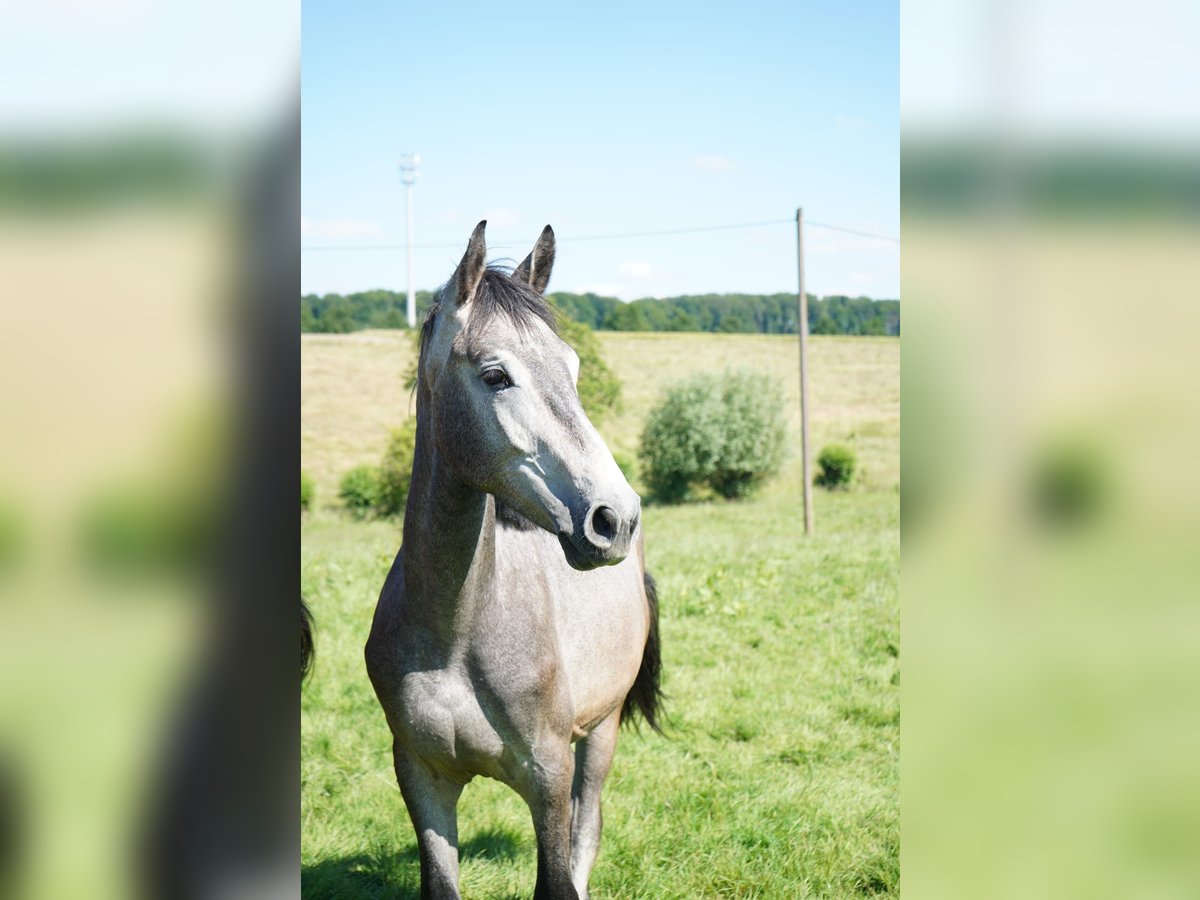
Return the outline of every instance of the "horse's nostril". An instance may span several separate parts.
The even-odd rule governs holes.
[[[601,538],[611,542],[618,534],[620,521],[614,510],[606,506],[599,506],[593,511],[592,530]]]

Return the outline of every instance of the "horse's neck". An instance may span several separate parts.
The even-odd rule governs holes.
[[[464,484],[440,463],[427,428],[419,427],[410,488],[404,524],[404,575],[408,609],[448,648],[462,641],[479,609],[494,589],[495,573],[495,503],[486,495]]]

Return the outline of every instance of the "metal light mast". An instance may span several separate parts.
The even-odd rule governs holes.
[[[411,153],[401,155],[399,165],[402,181],[406,186],[406,206],[407,224],[406,231],[407,253],[407,322],[410,329],[416,327],[416,315],[414,290],[412,250],[413,246],[413,185],[417,177],[420,159],[419,154]]]

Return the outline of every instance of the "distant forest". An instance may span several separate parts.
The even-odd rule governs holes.
[[[785,293],[765,295],[745,294],[686,295],[660,299],[648,298],[625,303],[613,297],[557,292],[548,295],[556,307],[568,317],[598,330],[796,334],[796,295]],[[406,295],[382,289],[348,294],[303,295],[301,299],[301,331],[306,332],[344,333],[369,328],[406,328]],[[872,335],[900,335],[900,301],[836,295],[820,298],[810,295],[808,308],[809,328],[811,334]],[[432,292],[419,290],[416,295],[418,321],[422,320],[432,300]]]

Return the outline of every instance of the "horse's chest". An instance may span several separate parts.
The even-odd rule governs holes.
[[[498,776],[505,765],[506,743],[491,722],[478,695],[461,674],[448,670],[411,673],[405,677],[400,694],[403,737],[408,746],[431,765],[448,777],[464,782],[476,775]]]

